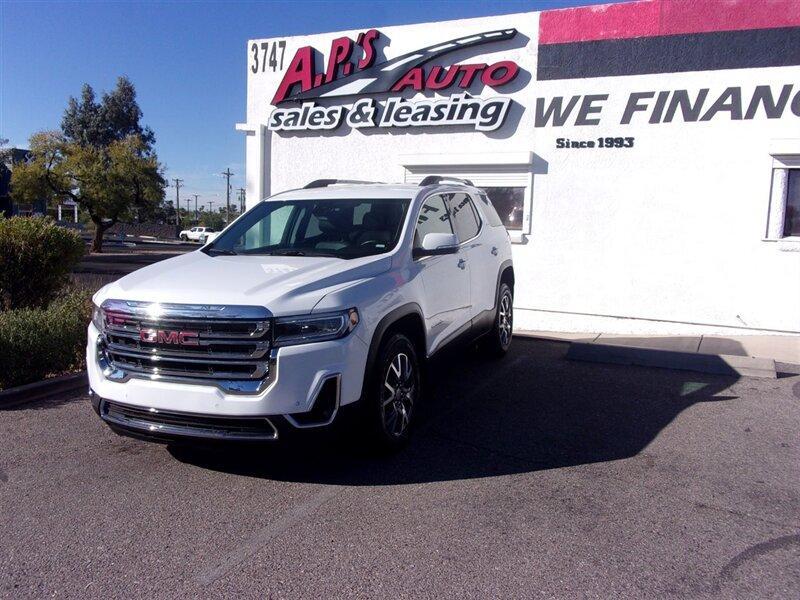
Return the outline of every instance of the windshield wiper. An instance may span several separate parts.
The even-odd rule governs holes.
[[[285,256],[305,256],[305,252],[298,250],[285,249],[287,250],[276,250],[268,253],[272,255]]]
[[[218,248],[212,247],[204,250],[204,252],[210,256],[223,255],[229,256],[238,255],[235,251],[228,249]]]

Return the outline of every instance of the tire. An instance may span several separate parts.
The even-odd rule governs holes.
[[[180,240],[185,242],[188,239],[186,235],[185,234],[181,234],[183,235],[180,235]]]
[[[486,341],[486,348],[487,352],[490,356],[499,357],[505,356],[509,349],[513,332],[513,292],[508,284],[501,283],[498,293],[497,309],[493,327]]]
[[[410,339],[402,333],[394,333],[382,342],[375,365],[375,373],[365,400],[365,424],[374,449],[384,452],[397,450],[407,443],[417,406],[422,398],[422,388],[421,367],[416,349]]]

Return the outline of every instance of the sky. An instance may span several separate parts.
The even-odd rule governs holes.
[[[245,121],[246,97],[247,39],[252,39],[483,16],[601,3],[595,0],[544,0],[336,1],[208,2],[201,1],[59,2],[0,0],[0,138],[9,139],[12,146],[26,147],[29,136],[36,131],[58,128],[69,96],[78,96],[84,83],[92,85],[98,95],[113,88],[118,76],[127,75],[136,87],[144,123],[156,131],[156,150],[169,179],[182,178],[181,198],[197,193],[200,203],[225,201],[225,181],[221,174],[228,167],[233,173],[232,188],[244,187],[245,135],[234,130],[235,123]]]

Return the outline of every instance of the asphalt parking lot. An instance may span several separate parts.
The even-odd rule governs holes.
[[[355,441],[315,437],[302,447],[237,450],[168,448],[116,436],[96,418],[85,396],[0,412],[0,594],[4,597],[443,597],[799,597],[800,581],[800,376],[786,375],[776,380],[725,377],[666,370],[565,361],[566,344],[517,339],[505,360],[488,363],[468,352],[437,363],[430,395],[411,445],[396,457],[367,456]]]

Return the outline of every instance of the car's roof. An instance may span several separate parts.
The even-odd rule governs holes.
[[[433,188],[473,188],[460,184],[445,183],[422,187],[416,184],[380,183],[350,184],[343,183],[330,185],[322,187],[294,189],[276,194],[265,200],[288,200],[331,199],[373,198],[392,199],[414,199],[421,191]]]
[[[371,184],[337,184],[315,188],[301,188],[280,193],[270,197],[269,200],[326,199],[355,198],[386,198],[409,199],[414,197],[420,190],[419,186],[410,184]]]

